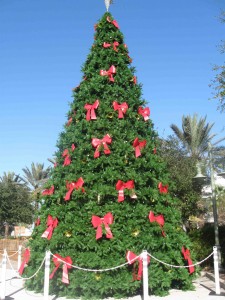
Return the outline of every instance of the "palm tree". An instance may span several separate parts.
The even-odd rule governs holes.
[[[22,185],[26,184],[26,181],[19,175],[17,175],[13,172],[4,172],[2,177],[1,175],[0,178],[0,182],[4,184],[11,183],[20,184],[24,184]]]
[[[187,150],[191,157],[199,161],[203,158],[204,155],[208,148],[208,144],[215,136],[215,134],[211,134],[211,130],[214,125],[214,123],[211,124],[206,122],[206,116],[199,119],[197,113],[192,116],[188,115],[182,117],[182,129],[178,128],[179,127],[174,124],[171,125],[171,128],[175,134],[182,143]]]
[[[37,210],[38,206],[38,202],[41,190],[42,190],[43,186],[46,182],[48,179],[50,174],[51,168],[50,166],[45,169],[44,166],[44,164],[36,163],[32,162],[30,170],[28,167],[23,168],[22,171],[23,171],[25,175],[24,176],[25,180],[32,188],[33,192],[33,196],[35,203],[35,207]]]

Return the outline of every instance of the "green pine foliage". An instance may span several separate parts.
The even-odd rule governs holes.
[[[176,265],[187,265],[181,253],[182,246],[190,248],[190,242],[181,227],[181,218],[177,205],[177,200],[171,198],[169,193],[160,193],[158,187],[159,182],[170,185],[168,172],[160,154],[154,151],[157,146],[157,134],[150,119],[146,121],[138,112],[139,107],[145,107],[146,102],[142,97],[142,86],[134,80],[135,70],[131,65],[131,60],[121,32],[113,23],[108,21],[114,19],[110,13],[106,13],[97,25],[93,46],[82,69],[84,76],[79,86],[75,88],[67,122],[58,142],[57,164],[45,189],[50,189],[54,184],[54,194],[44,196],[44,203],[40,212],[41,224],[35,228],[30,244],[31,252],[31,258],[25,273],[27,277],[35,272],[43,259],[46,250],[50,249],[53,254],[59,253],[62,257],[71,256],[74,265],[84,268],[99,270],[118,266],[126,262],[126,254],[128,249],[138,255],[145,249],[159,259],[165,262]],[[101,299],[105,297],[122,298],[142,293],[142,280],[132,280],[133,266],[138,270],[138,261],[131,265],[127,265],[112,271],[102,272],[89,272],[73,268],[69,270],[69,285],[62,283],[62,266],[60,266],[54,277],[50,282],[50,293],[74,298],[79,297],[86,299]],[[190,289],[192,277],[185,268],[179,269],[174,269],[161,264],[151,258],[149,269],[149,286],[151,294],[164,295],[172,288]],[[102,225],[103,235],[101,239],[96,240],[96,231],[91,222],[93,215],[103,217],[110,212],[113,216],[113,223],[109,226],[113,235],[112,239],[106,238],[106,228]],[[109,147],[111,154],[105,154],[101,145],[99,158],[94,158],[95,149],[92,145],[92,138],[102,139],[107,133],[113,139]],[[40,237],[46,229],[46,222],[48,215],[58,219],[58,225],[54,230],[51,240]],[[134,189],[124,189],[125,200],[118,203],[118,191],[115,186],[119,179],[125,182],[134,180]],[[67,192],[66,183],[76,182],[80,177],[84,180],[83,189],[74,189],[69,200],[65,202],[64,198]],[[43,289],[43,271],[41,270],[32,280],[26,283],[29,288],[39,291]],[[88,121],[86,117],[87,111],[84,104],[93,104],[98,98],[99,106],[95,111],[97,119]],[[120,103],[126,102],[129,107],[123,118],[118,119],[118,111],[113,110],[113,101]],[[157,222],[150,223],[148,216],[151,210],[156,216],[162,214],[165,220],[164,230],[164,237],[161,228]],[[146,146],[141,149],[141,156],[136,158],[132,142],[138,137],[140,141],[146,140]],[[116,72],[113,76],[114,82],[110,81],[108,75],[100,76],[100,70],[108,71],[112,65],[116,67]],[[63,166],[65,158],[61,155],[67,148],[71,164]],[[115,50],[112,45],[115,41],[119,43]],[[104,42],[112,44],[107,48],[103,47]],[[131,198],[135,192],[137,198]],[[53,262],[50,270],[54,269]],[[71,148],[74,143],[75,149]]]

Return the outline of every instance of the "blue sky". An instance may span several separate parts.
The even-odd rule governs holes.
[[[0,18],[1,22],[0,31],[0,176],[5,171],[12,171],[22,174],[22,167],[30,166],[32,161],[48,164],[47,158],[54,156],[56,142],[66,120],[66,115],[69,108],[68,103],[72,101],[72,88],[78,85],[82,77],[81,66],[85,61],[93,41],[94,31],[93,25],[101,18],[105,11],[104,0],[0,0]],[[207,115],[207,122],[215,123],[213,132],[218,134],[218,139],[225,136],[225,113],[221,114],[217,109],[217,101],[209,101],[212,91],[209,85],[215,74],[212,70],[213,64],[224,64],[224,57],[218,52],[218,46],[224,38],[225,26],[218,21],[221,10],[225,10],[225,0],[144,0],[140,1],[128,0],[115,0],[110,11],[119,24],[133,61],[132,65],[136,67],[138,82],[143,83],[143,97],[148,101],[151,112],[151,117],[160,136],[165,137],[172,133],[170,126],[173,122],[181,127],[182,115],[198,113],[200,117]]]

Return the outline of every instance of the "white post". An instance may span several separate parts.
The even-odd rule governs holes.
[[[220,295],[220,285],[219,270],[219,266],[218,255],[217,246],[214,246],[213,249],[214,264],[214,268],[215,284],[216,294],[219,295]]]
[[[147,300],[149,295],[148,294],[148,254],[146,250],[143,250],[142,254],[140,255],[142,255],[143,265],[143,300]]]
[[[46,251],[45,262],[45,267],[44,284],[44,300],[48,300],[49,296],[49,284],[50,268],[50,261],[51,253],[50,251]]]
[[[22,245],[19,245],[18,252],[18,258],[17,269],[18,271],[21,265],[22,259],[21,261],[22,251]]]
[[[7,257],[7,253],[5,248],[4,250],[2,262],[1,278],[1,282],[0,297],[1,300],[5,300],[6,284],[6,271]]]

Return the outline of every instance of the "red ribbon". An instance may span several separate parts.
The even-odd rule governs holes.
[[[126,255],[126,258],[129,264],[132,264],[136,262],[134,261],[137,261],[139,265],[138,266],[138,271],[136,275],[135,273],[135,266],[134,264],[133,275],[133,280],[141,280],[142,275],[143,271],[143,258],[141,256],[137,256],[136,254],[131,251],[128,251]],[[150,258],[148,255],[147,259],[148,265],[150,262]]]
[[[62,154],[62,157],[64,157],[64,161],[63,166],[65,166],[70,165],[71,161],[71,156],[70,158],[69,150],[67,149],[65,149]],[[74,151],[76,147],[74,146],[76,145],[72,144],[71,149],[73,151]]]
[[[54,192],[54,185],[52,185],[50,189],[45,189],[42,193],[42,195],[52,195]]]
[[[193,263],[191,259],[190,250],[188,249],[184,249],[186,248],[182,247],[182,251],[181,251],[183,255],[185,260],[187,260],[189,268],[189,273],[192,274],[195,270],[194,266],[193,265],[192,267]]]
[[[108,48],[111,47],[112,44],[114,51],[118,52],[117,46],[118,48],[119,44],[116,40],[114,43],[113,41],[113,44],[108,43],[104,42],[103,45],[104,48]]]
[[[67,126],[69,126],[72,122],[73,121],[72,117],[70,117],[66,125]]]
[[[163,194],[169,193],[168,192],[168,185],[164,185],[164,187],[161,182],[158,184],[158,186],[159,192]]]
[[[101,139],[93,138],[92,141],[92,145],[95,149],[96,148],[94,155],[94,158],[98,158],[100,155],[100,149],[102,145],[104,149],[104,153],[106,154],[110,154],[112,152],[109,149],[107,144],[111,144],[112,140],[112,139],[109,134],[106,134],[103,139],[99,140]]]
[[[48,226],[44,233],[43,233],[41,237],[43,238],[47,238],[49,240],[51,239],[53,232],[54,228],[56,228],[58,224],[58,219],[56,218],[54,218],[50,215],[48,215],[47,222],[47,226]]]
[[[145,121],[147,121],[149,119],[150,113],[150,109],[148,107],[143,109],[144,108],[140,107],[138,109],[138,114],[142,115]]]
[[[97,100],[93,103],[95,104],[85,104],[84,108],[87,110],[86,116],[86,120],[88,121],[98,119],[96,118],[95,109],[97,109],[99,105],[99,100]]]
[[[163,227],[165,223],[164,216],[162,214],[157,216],[156,217],[152,211],[150,211],[149,216],[150,223],[151,222],[156,222],[160,225],[162,233],[162,235],[165,237],[166,236],[164,230],[163,232]]]
[[[68,191],[65,196],[64,199],[66,201],[70,200],[71,195],[74,189],[78,190],[79,189],[81,188],[82,192],[85,192],[84,188],[82,187],[84,183],[84,181],[82,177],[81,177],[76,181],[78,182],[74,182],[68,183],[67,182],[66,187]]]
[[[107,20],[108,22],[113,24],[115,27],[119,29],[119,26],[116,20],[111,20],[109,16],[108,15]]]
[[[18,271],[19,274],[22,275],[25,267],[28,263],[30,258],[30,252],[29,248],[26,248],[24,254],[23,260],[20,267]]]
[[[124,114],[125,114],[128,108],[128,106],[126,102],[124,102],[120,104],[118,102],[114,101],[113,103],[113,107],[116,112],[117,109],[119,113],[118,116],[119,119],[124,118]]]
[[[135,150],[135,154],[136,158],[140,156],[141,156],[141,152],[140,150],[144,147],[146,146],[146,140],[140,141],[139,141],[138,137],[136,138],[135,139],[133,143],[133,146]]]
[[[93,217],[92,215],[92,224],[95,229],[97,226],[96,236],[96,240],[97,240],[102,237],[102,225],[106,226],[105,227],[106,233],[106,238],[110,239],[114,237],[113,236],[109,226],[110,225],[113,223],[113,216],[110,211],[102,218],[99,217],[94,215]]]
[[[35,222],[35,226],[39,226],[41,222],[39,217],[38,217]]]
[[[116,190],[118,190],[119,191],[118,196],[118,202],[120,202],[124,201],[124,189],[134,189],[134,181],[132,180],[126,182],[126,183],[120,180],[119,179],[116,185]],[[136,199],[137,197],[134,192],[131,196],[131,198]]]
[[[132,80],[135,85],[137,84],[137,77],[135,76],[134,75]]]
[[[55,265],[55,267],[52,273],[51,273],[49,278],[51,279],[53,278],[61,263],[63,263],[63,269],[62,278],[62,282],[66,284],[69,284],[68,269],[71,269],[72,267],[72,260],[70,256],[68,256],[64,258],[59,255],[60,254],[55,254],[53,258],[53,261]]]
[[[113,74],[116,74],[116,68],[113,64],[109,69],[108,71],[104,70],[100,70],[100,75],[103,76],[107,76],[109,77],[109,81],[114,82],[114,79]]]

